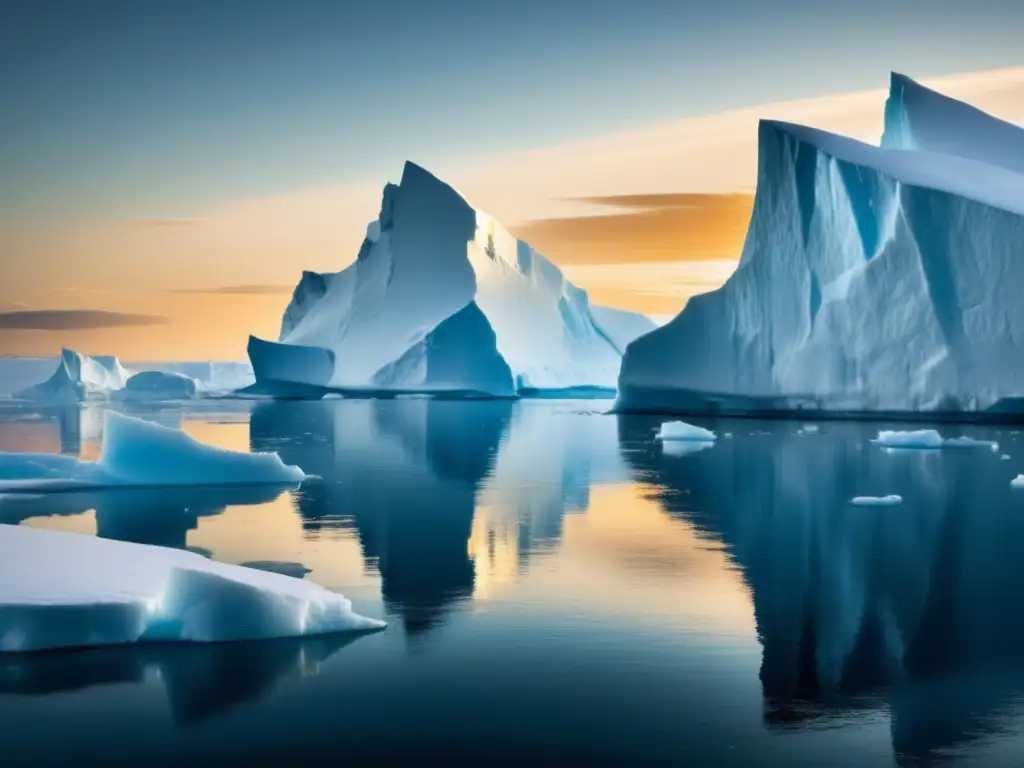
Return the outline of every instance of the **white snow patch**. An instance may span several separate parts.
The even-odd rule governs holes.
[[[94,462],[57,454],[0,453],[0,490],[11,492],[39,492],[101,487],[136,486],[274,484],[298,484],[308,478],[299,467],[285,465],[276,453],[255,453],[235,452],[203,444],[181,431],[107,410],[104,415],[104,436],[99,460]]]
[[[356,614],[345,597],[306,581],[265,571],[214,562],[192,552],[18,526],[0,525],[0,653],[153,641],[168,642],[215,642],[292,637],[384,628],[383,622]]]

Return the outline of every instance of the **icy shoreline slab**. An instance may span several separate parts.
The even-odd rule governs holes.
[[[0,492],[43,492],[108,487],[139,486],[298,484],[308,477],[299,467],[285,465],[276,453],[250,453],[230,451],[200,443],[181,431],[107,410],[104,422],[104,437],[99,461],[91,462],[64,455],[25,453],[0,453]]]
[[[0,524],[0,653],[143,642],[217,642],[294,637],[382,629],[385,622],[355,614],[347,598],[310,582],[262,570],[214,562],[192,552],[116,541],[78,534]]]

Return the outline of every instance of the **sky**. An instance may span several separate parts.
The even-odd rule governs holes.
[[[0,16],[0,355],[46,355],[66,346],[130,360],[243,358],[248,332],[275,338],[290,291],[304,268],[335,272],[354,260],[366,223],[376,215],[384,182],[397,179],[407,158],[425,166],[565,268],[597,300],[659,316],[674,314],[691,294],[721,284],[742,246],[756,170],[755,123],[760,116],[791,119],[877,142],[890,69],[902,72],[1007,118],[1024,123],[1024,59],[1019,44],[1024,8],[1020,0],[863,0],[857,4],[814,0],[720,0],[705,3],[593,0],[303,2],[7,1]]]

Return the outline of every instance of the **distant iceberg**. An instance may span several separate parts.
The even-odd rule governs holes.
[[[130,375],[117,358],[112,356],[87,356],[70,349],[63,349],[55,371],[48,380],[14,393],[14,397],[19,399],[54,402],[83,402],[91,397],[108,395],[112,392],[123,389]]]
[[[309,582],[262,570],[218,563],[193,553],[160,547],[114,541],[79,534],[35,529],[20,526],[0,525],[0,648],[0,652],[20,652],[141,642],[216,642],[294,637],[384,628],[385,623],[354,613],[349,599]]]
[[[898,431],[884,430],[879,432],[877,437],[872,442],[891,448],[912,449],[965,448],[986,448],[994,452],[999,450],[999,445],[996,441],[980,440],[964,436],[952,438],[943,438],[935,429],[909,431]]]
[[[198,393],[198,385],[196,380],[183,374],[164,371],[143,371],[129,377],[121,393],[121,398],[136,400],[181,400],[195,398]]]
[[[104,434],[99,461],[93,462],[59,454],[0,453],[0,492],[39,492],[129,486],[298,484],[307,478],[299,467],[285,465],[276,453],[257,454],[229,451],[200,443],[181,431],[107,410],[104,422]]]
[[[623,350],[629,342],[656,326],[646,316],[591,305],[586,292],[569,282],[559,268],[527,244],[516,239],[491,217],[473,208],[458,192],[415,164],[406,163],[400,184],[385,186],[379,218],[370,224],[355,263],[337,274],[304,273],[284,314],[278,343],[253,337],[248,347],[259,391],[278,391],[287,396],[331,389],[352,392],[435,392],[508,398],[525,393],[602,389],[613,393]]]
[[[836,412],[851,414],[908,414],[972,420],[987,412],[995,419],[1024,410],[1024,272],[1019,267],[1024,228],[1024,130],[922,88],[906,78],[894,75],[886,115],[886,133],[881,148],[804,126],[766,120],[760,122],[757,190],[751,220],[738,269],[720,289],[692,298],[677,318],[629,344],[619,376],[618,410],[730,414]]]

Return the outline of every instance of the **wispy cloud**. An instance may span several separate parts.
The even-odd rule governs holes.
[[[7,312],[0,312],[0,330],[41,330],[52,331],[89,330],[103,328],[164,325],[170,322],[168,318],[162,316],[79,309],[61,310],[23,310]]]
[[[516,234],[561,264],[608,263],[720,259],[735,259],[741,250],[752,207],[752,197],[747,193],[724,194],[700,194],[690,193],[611,196],[580,198],[580,202],[611,209],[611,213],[536,220],[513,228]]]
[[[254,284],[252,285],[220,286],[221,287],[199,288],[169,289],[165,293],[184,294],[245,295],[249,296],[258,295],[291,295],[294,291],[295,285]]]
[[[189,227],[204,224],[207,220],[203,218],[170,218],[129,219],[123,222],[124,225],[130,228],[150,229],[151,228],[166,228]]]

